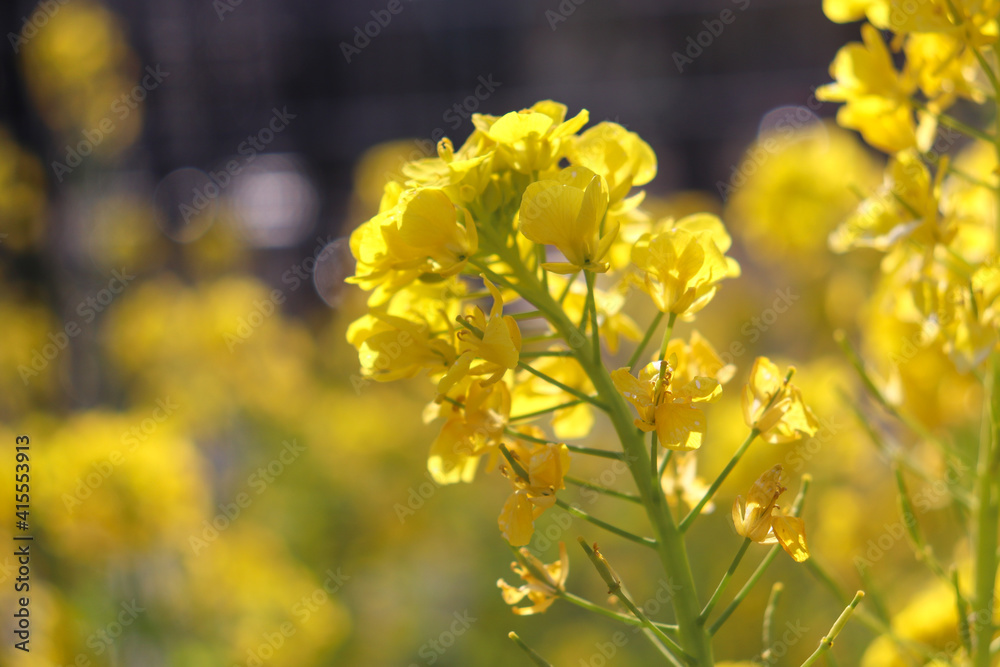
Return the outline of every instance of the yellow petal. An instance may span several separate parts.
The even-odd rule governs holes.
[[[805,538],[805,531],[803,519],[796,517],[786,516],[776,509],[772,517],[772,525],[775,536],[782,547],[796,562],[803,562],[809,558],[809,553]]]
[[[684,451],[698,449],[701,445],[702,439],[706,429],[706,419],[704,413],[699,409],[685,403],[666,403],[656,407],[655,418],[656,429],[661,445],[666,448]]]
[[[498,525],[503,536],[512,546],[522,546],[528,544],[533,534],[533,506],[525,491],[515,491],[506,501],[498,518]]]

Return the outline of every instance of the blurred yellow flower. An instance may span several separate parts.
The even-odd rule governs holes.
[[[469,379],[464,382],[466,391],[456,403],[431,403],[429,414],[425,412],[425,417],[436,416],[447,410],[447,419],[439,434],[432,444],[428,461],[428,469],[437,484],[448,484],[460,482],[471,482],[475,475],[479,460],[489,447],[494,446],[500,442],[510,416],[511,398],[506,384],[499,382],[484,386],[479,382]]]
[[[720,191],[732,193],[726,201],[725,217],[734,233],[742,238],[744,245],[762,264],[776,262],[808,277],[826,275],[832,263],[827,241],[830,234],[858,205],[857,191],[868,192],[877,186],[882,173],[875,159],[854,134],[831,123],[811,123],[798,130],[778,131],[763,136],[749,148],[728,184],[720,184]]]
[[[498,525],[505,539],[513,546],[522,546],[529,542],[534,531],[534,520],[555,503],[557,490],[565,488],[563,479],[570,466],[569,451],[565,444],[548,443],[544,444],[527,442],[520,439],[510,446],[510,453],[528,475],[527,481],[515,471],[508,469],[505,461],[500,469],[512,483],[514,490],[505,503],[498,519]]]
[[[806,436],[813,436],[819,430],[819,423],[812,411],[803,401],[800,390],[796,386],[784,381],[777,366],[766,357],[757,357],[751,370],[749,381],[744,387],[742,402],[745,423],[750,427],[758,429],[762,438],[772,444],[792,442]]]
[[[893,152],[913,147],[916,143],[916,134],[911,97],[915,89],[915,83],[908,74],[901,74],[895,70],[888,50],[879,32],[872,25],[866,24],[861,27],[863,43],[853,42],[841,48],[830,67],[830,74],[837,82],[818,88],[816,93],[819,100],[846,102],[838,111],[837,120],[840,125],[860,131],[868,143],[886,152]]]
[[[522,415],[539,411],[576,400],[573,395],[535,375],[527,373],[516,381],[512,390],[513,415]],[[567,386],[590,395],[594,392],[593,384],[576,359],[564,357],[541,357],[531,361],[531,367]],[[593,409],[592,404],[579,400],[576,404],[551,412],[551,424],[556,437],[560,439],[582,438],[589,434],[594,422]]]
[[[569,571],[569,561],[564,542],[560,542],[560,559],[550,564],[545,564],[523,547],[520,552],[526,564],[522,565],[516,561],[511,563],[511,568],[525,583],[516,588],[499,578],[497,585],[501,589],[504,602],[512,606],[513,613],[520,615],[531,615],[545,612],[565,588],[565,584]],[[525,596],[531,602],[530,606],[515,607]]]

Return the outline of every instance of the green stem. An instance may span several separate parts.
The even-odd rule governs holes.
[[[618,460],[623,460],[623,454],[619,452],[585,447],[567,443],[564,443],[570,452],[578,453],[603,458]]]
[[[608,407],[603,403],[584,392],[569,386],[522,362],[518,362],[518,367],[532,374],[564,391],[605,411],[608,411]]]
[[[564,509],[573,516],[584,520],[628,540],[647,547],[656,548],[658,544],[653,539],[636,535],[607,522],[601,520],[574,506],[559,498],[556,498],[556,505]]]
[[[902,472],[899,466],[894,466],[894,474],[897,486],[898,496],[903,523],[910,539],[918,560],[925,563],[934,574],[947,582],[949,578],[943,567],[935,557],[931,548],[924,536],[916,516]]]
[[[682,534],[700,514],[703,507],[709,502],[728,475],[737,464],[752,443],[760,433],[759,428],[755,425],[739,448],[699,502],[685,517],[678,526]],[[790,367],[785,376],[781,387],[771,396],[760,414],[765,415],[780,397],[784,395],[795,371],[794,367]]]
[[[609,587],[608,594],[616,596],[619,600],[655,637],[672,651],[683,657],[690,665],[694,659],[689,655],[648,618],[641,609],[636,606],[625,592],[619,578],[615,575],[606,559],[597,551],[596,543],[592,549],[583,538],[577,538],[602,578]],[[672,661],[677,667],[682,667],[681,663],[674,657]]]
[[[586,599],[563,590],[559,595],[565,600],[582,608],[601,615],[634,627],[643,625],[641,620],[633,616],[620,613],[600,606]],[[655,625],[665,632],[671,632],[676,633],[677,629],[676,625],[654,622]]]
[[[574,356],[572,352],[563,350],[544,350],[540,351],[524,351],[520,352],[519,357],[522,359],[549,357],[569,357]]]
[[[540,667],[554,667],[548,662],[542,656],[525,644],[515,632],[511,631],[507,636],[526,653],[533,662],[536,665]]]
[[[575,406],[585,401],[581,399],[576,399],[574,400],[538,410],[510,417],[508,421],[512,422],[536,417],[544,415],[548,413]]]
[[[878,389],[869,375],[860,356],[849,341],[843,331],[837,330],[834,334],[834,338],[848,357],[850,362],[871,394],[886,411],[914,432],[935,446],[949,461],[954,455],[952,449],[917,420],[902,412],[887,399],[882,392]]]
[[[563,481],[580,487],[590,489],[608,496],[632,502],[641,504],[641,500],[638,496],[599,485],[574,477],[566,475]]]
[[[732,601],[709,628],[709,633],[714,635],[756,585],[775,558],[781,547],[775,544],[770,550]],[[800,516],[805,497],[811,484],[811,476],[807,475],[802,476],[802,485],[793,503],[791,512],[792,516]]]
[[[994,353],[985,393],[987,404],[985,419],[989,426],[988,431],[981,438],[977,465],[975,521],[975,610],[977,619],[986,619],[975,624],[973,667],[990,667],[990,644],[994,630],[993,618],[995,581],[997,568],[998,522],[1000,518],[1000,504],[997,491],[997,475],[1000,465],[1000,354]]]
[[[720,581],[714,593],[699,616],[699,622],[704,623],[718,601],[736,570],[752,541],[748,538],[745,538],[737,553],[728,569]]]
[[[709,667],[714,664],[711,637],[697,620],[700,611],[696,587],[682,536],[669,511],[660,484],[649,476],[650,464],[643,435],[634,425],[631,409],[615,387],[606,368],[594,362],[590,355],[578,347],[577,358],[602,400],[606,402],[608,413],[623,449],[624,459],[630,470],[655,534],[657,551],[665,571],[669,574],[680,589],[672,598],[672,604],[679,629],[679,644],[693,657],[697,664]],[[521,266],[512,267],[517,271],[521,295],[535,307],[545,313],[550,323],[567,340],[575,339],[575,326],[548,293],[538,288],[537,280]]]
[[[634,368],[641,356],[646,346],[647,346],[665,314],[664,312],[658,312],[650,325],[647,329],[642,339],[627,362],[630,372],[634,372]]]
[[[783,585],[780,581],[774,583],[770,592],[763,617],[762,637],[763,643],[761,658],[769,662],[771,657],[771,648],[774,644],[774,619],[778,602],[783,591]]]
[[[862,610],[858,610],[857,615],[858,619],[877,634],[886,636],[904,652],[913,652],[928,661],[936,660],[939,656],[939,652],[933,648],[919,642],[901,637],[887,624],[878,618]],[[836,600],[842,604],[847,604],[847,598],[833,579],[813,557],[805,562],[809,571],[822,583],[826,586]]]
[[[634,627],[643,625],[642,621],[635,617],[617,612],[600,606],[586,599],[566,591],[558,593],[561,598],[584,609],[615,620]],[[678,626],[654,622],[655,625],[666,632],[672,631],[676,632]]]
[[[661,393],[665,378],[667,365],[665,362],[666,351],[670,341],[677,316],[676,313],[671,312],[668,318],[668,323],[661,340],[661,345],[659,353],[659,373],[655,384],[653,393],[654,399],[658,404],[661,399]],[[651,473],[655,482],[659,480],[657,464],[657,431],[653,431],[650,445]]]
[[[620,453],[607,450],[594,449],[581,446],[563,443],[572,452],[603,458],[618,460],[622,460],[622,454]],[[552,444],[554,440],[537,437],[529,434],[519,432],[509,427],[504,427],[504,432],[512,437],[540,444]],[[451,400],[446,397],[446,400]]]
[[[901,450],[890,448],[882,436],[872,425],[872,420],[865,415],[855,401],[849,397],[844,390],[839,391],[842,400],[852,411],[858,423],[867,434],[875,446],[887,459],[928,483],[935,484],[940,483],[933,475]],[[958,480],[951,475],[946,475],[944,481],[949,487],[949,492],[953,498],[967,509],[971,509],[972,503],[964,489],[959,484]]]
[[[600,337],[595,292],[595,287],[596,277],[592,271],[585,271],[585,276],[587,287],[587,302],[590,314],[590,323],[594,362],[599,365],[601,364],[601,352]]]
[[[758,428],[754,427],[750,432],[747,437],[722,471],[713,482],[706,493],[694,508],[693,507],[679,524],[679,529],[682,533],[686,531],[697,516],[699,516],[704,506],[709,502],[728,475],[732,471],[749,447],[759,434]]]
[[[864,597],[864,591],[858,591],[852,600],[838,618],[826,636],[821,640],[820,645],[816,650],[806,661],[802,663],[801,667],[809,667],[813,665],[827,652],[832,648],[834,641],[848,621],[857,606]]]

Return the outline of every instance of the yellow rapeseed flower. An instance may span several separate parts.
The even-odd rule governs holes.
[[[744,504],[742,496],[737,496],[734,502],[732,512],[734,524],[738,534],[760,544],[770,544],[779,543],[786,552],[797,562],[803,562],[809,558],[808,548],[806,544],[803,519],[785,514],[776,504],[777,499],[787,489],[780,484],[782,465],[776,465],[761,476],[753,485]]]
[[[519,211],[520,231],[526,238],[539,244],[555,246],[566,258],[566,262],[545,263],[542,268],[558,273],[573,273],[580,270],[603,272],[608,271],[609,263],[603,260],[618,232],[617,224],[611,225],[609,229],[601,230],[609,202],[608,186],[603,177],[584,167],[571,166],[561,171],[552,179],[541,180],[530,184],[525,191]]]
[[[567,156],[572,164],[585,167],[604,177],[608,183],[612,205],[618,204],[627,197],[632,187],[646,184],[655,177],[657,169],[656,157],[651,147],[636,134],[613,122],[602,122],[588,129],[571,142],[567,150]]]
[[[504,505],[498,518],[498,525],[504,538],[513,546],[526,545],[531,539],[534,529],[533,521],[556,502],[556,490],[565,488],[564,477],[570,465],[569,451],[565,444],[548,443],[544,444],[526,442],[519,440],[510,446],[510,452],[527,474],[527,479],[522,478],[517,472],[508,470],[506,460],[500,469],[511,482],[514,489]],[[541,434],[536,428],[531,430],[536,434]]]
[[[513,613],[520,615],[531,615],[545,612],[564,589],[569,570],[569,562],[565,544],[560,542],[560,559],[550,564],[544,564],[526,549],[522,548],[520,552],[527,565],[523,565],[515,561],[511,563],[511,568],[525,583],[517,589],[500,578],[496,584],[501,588],[504,602],[512,606]],[[514,606],[526,597],[532,603],[529,607],[519,607]]]
[[[583,110],[570,120],[565,120],[567,106],[548,100],[536,103],[529,109],[508,113],[498,118],[474,113],[473,120],[477,128],[496,145],[498,167],[506,167],[525,174],[547,170],[554,166],[564,154],[564,144],[589,121],[589,111]]]
[[[744,417],[747,426],[759,429],[761,438],[770,443],[775,444],[792,442],[806,436],[812,437],[819,430],[819,423],[812,411],[804,402],[798,387],[784,381],[777,366],[766,357],[757,357],[751,370],[749,382],[744,386],[742,401]]]
[[[707,422],[704,412],[694,404],[717,401],[721,394],[721,385],[717,380],[707,377],[697,377],[682,386],[674,387],[671,366],[667,366],[658,393],[656,393],[662,364],[667,362],[651,362],[640,371],[638,378],[632,375],[627,367],[612,371],[611,376],[616,388],[636,409],[639,416],[633,423],[644,432],[656,431],[660,444],[668,449],[684,451],[698,449],[701,445]]]
[[[681,220],[674,227],[655,234],[646,234],[637,241],[632,250],[632,261],[640,271],[641,277],[640,287],[650,296],[660,311],[682,316],[691,315],[700,310],[713,298],[721,280],[738,275],[738,265],[723,254],[725,250],[717,244],[718,234],[708,227],[709,223],[717,222],[718,218],[710,214],[697,214]]]
[[[895,70],[888,50],[879,32],[871,25],[865,23],[862,27],[863,43],[853,42],[842,47],[830,67],[830,74],[837,81],[817,89],[817,98],[821,100],[845,102],[837,114],[838,123],[845,127],[858,130],[869,144],[889,153],[916,145],[916,132],[911,97],[915,89],[915,83],[907,73],[901,74]]]
[[[454,403],[432,403],[425,412],[425,420],[447,414],[447,419],[431,446],[428,461],[428,470],[438,484],[451,484],[459,482],[471,482],[475,476],[479,461],[484,454],[496,452],[495,447],[502,439],[505,427],[510,417],[511,399],[506,383],[499,382],[485,386],[470,379],[466,379],[464,390]]]
[[[521,335],[516,321],[510,315],[503,316],[503,300],[500,292],[489,280],[483,280],[494,300],[488,319],[480,308],[474,307],[465,320],[470,327],[458,331],[459,347],[461,353],[438,383],[438,392],[443,394],[465,375],[490,375],[480,382],[485,385],[498,382],[507,371],[517,367],[521,346]]]

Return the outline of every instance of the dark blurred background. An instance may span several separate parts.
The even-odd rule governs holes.
[[[367,147],[386,140],[409,137],[426,140],[439,128],[460,140],[472,128],[463,107],[497,115],[549,97],[567,104],[571,112],[588,107],[592,120],[614,119],[645,137],[660,157],[660,174],[650,188],[654,193],[689,188],[713,189],[716,182],[727,178],[767,112],[782,105],[806,105],[815,86],[828,80],[827,67],[840,44],[857,37],[856,27],[830,24],[815,0],[661,0],[528,2],[415,0],[317,3],[241,0],[105,3],[122,21],[127,41],[138,57],[137,75],[146,65],[170,74],[144,99],[145,119],[140,135],[118,162],[119,176],[151,191],[172,171],[190,166],[210,172],[232,157],[246,137],[265,127],[276,107],[296,116],[265,150],[290,154],[319,202],[318,231],[343,234],[353,164]],[[0,49],[0,119],[20,144],[50,161],[65,155],[65,141],[53,138],[30,98],[12,47]],[[39,3],[20,0],[3,4],[3,34],[17,33]],[[474,96],[481,77],[496,85],[482,102]],[[380,16],[387,25],[371,24],[367,46],[359,33]]]

